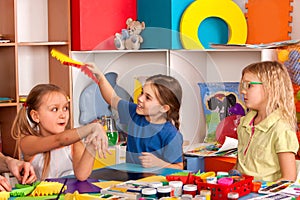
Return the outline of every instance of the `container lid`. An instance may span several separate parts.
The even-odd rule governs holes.
[[[157,188],[157,192],[162,193],[168,193],[172,191],[170,190],[172,190],[170,186],[161,186]]]
[[[235,192],[229,192],[227,195],[228,198],[234,198],[235,199],[239,198],[239,193]]]
[[[142,194],[147,195],[153,195],[157,193],[157,192],[155,188],[146,188],[142,189]]]
[[[169,186],[178,187],[182,187],[183,183],[182,181],[170,181],[169,184]]]
[[[217,176],[228,176],[230,174],[228,172],[222,171],[218,171],[217,174]]]
[[[206,200],[206,196],[204,195],[195,195],[195,198],[193,199],[198,200]]]
[[[152,182],[148,184],[149,186],[150,187],[157,188],[164,185],[163,184],[162,182]]]
[[[182,194],[181,199],[182,200],[192,200],[193,199],[193,195],[189,194]]]
[[[221,185],[228,185],[226,186],[233,184],[233,178],[229,177],[223,177],[219,179],[218,179],[217,183]]]
[[[197,185],[191,184],[187,184],[183,186],[183,190],[188,191],[196,191],[197,189]]]
[[[200,193],[200,195],[205,195],[203,196],[210,195],[211,195],[211,191],[209,190],[201,190]]]

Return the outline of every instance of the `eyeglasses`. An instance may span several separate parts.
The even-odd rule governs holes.
[[[242,81],[240,84],[240,90],[248,90],[251,86],[252,85],[261,85],[262,83],[263,82],[258,82],[244,81],[246,82]]]

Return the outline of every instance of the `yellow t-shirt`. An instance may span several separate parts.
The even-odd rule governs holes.
[[[238,164],[237,169],[243,174],[254,176],[254,180],[275,181],[281,177],[280,167],[277,153],[284,152],[290,152],[297,153],[299,145],[295,131],[287,123],[281,119],[281,114],[277,109],[265,119],[253,127],[253,120],[256,115],[256,111],[251,111],[244,117],[242,117],[237,130],[238,136]]]

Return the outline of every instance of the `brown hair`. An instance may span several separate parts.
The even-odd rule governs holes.
[[[33,110],[38,110],[41,105],[42,101],[42,98],[46,95],[50,93],[59,93],[63,94],[67,97],[66,93],[62,89],[55,85],[51,84],[39,84],[34,87],[33,87],[28,96],[24,105],[20,110],[17,115],[13,123],[11,133],[12,137],[17,141],[17,148],[15,152],[15,155],[18,148],[20,151],[20,139],[25,136],[32,135],[42,137],[42,136],[38,130],[38,123],[37,123],[31,118],[30,113]],[[44,167],[42,173],[42,179],[44,179],[47,175],[49,170],[50,156],[50,151],[42,153],[44,154]]]
[[[167,113],[167,120],[173,123],[178,130],[180,125],[179,118],[179,113],[181,104],[182,96],[182,89],[180,83],[173,77],[165,75],[159,74],[150,77],[146,79],[146,82],[149,83],[154,87],[154,91],[156,91],[156,96],[161,105],[167,105],[171,108],[170,109]]]
[[[251,73],[257,76],[261,81],[264,87],[265,93],[267,94],[268,100],[266,111],[267,115],[278,109],[282,112],[282,118],[288,122],[292,128],[297,128],[296,112],[295,108],[294,99],[294,93],[292,83],[286,67],[280,63],[276,61],[265,61],[261,62],[255,63],[249,65],[243,69],[242,74],[242,78],[245,73]]]

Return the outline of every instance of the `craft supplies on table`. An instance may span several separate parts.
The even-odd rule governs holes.
[[[142,197],[154,199],[156,199],[157,195],[157,192],[156,188],[146,188],[142,189]]]
[[[157,196],[158,198],[167,197],[171,197],[171,189],[172,191],[171,187],[166,185],[167,186],[162,186],[157,188]]]
[[[227,194],[230,192],[238,192],[240,197],[248,194],[251,192],[252,186],[253,177],[251,176],[249,176],[243,175],[241,180],[236,182],[235,182],[230,185],[213,184],[201,182],[198,181],[197,185],[198,187],[198,191],[205,190],[210,190],[211,192],[211,199],[214,200],[226,200],[227,198]]]
[[[189,194],[193,196],[194,197],[196,196],[198,192],[197,191],[197,185],[193,184],[185,184],[187,185],[183,185],[183,194]]]
[[[171,194],[171,196],[178,197],[180,197],[182,195],[182,191],[183,183],[182,181],[170,181],[169,183],[169,187],[170,185],[172,189]]]
[[[230,200],[238,200],[239,196],[239,193],[235,192],[229,192],[227,195],[227,199]]]

